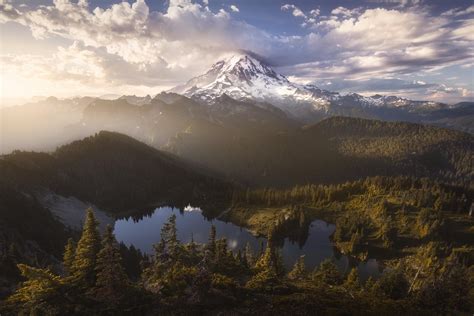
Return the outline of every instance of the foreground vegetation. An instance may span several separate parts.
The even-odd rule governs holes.
[[[313,271],[306,270],[302,256],[291,271],[284,270],[280,253],[273,243],[274,229],[269,230],[267,246],[262,253],[255,253],[248,247],[242,252],[233,253],[227,249],[227,240],[216,238],[215,227],[211,228],[208,244],[183,244],[177,239],[176,218],[173,214],[162,228],[160,242],[155,245],[155,254],[150,258],[146,257],[141,261],[141,276],[134,281],[126,272],[120,250],[110,226],[101,237],[92,211],[88,211],[82,235],[76,244],[70,239],[65,248],[62,271],[58,273],[21,264],[17,265],[26,281],[2,304],[1,312],[7,314],[54,315],[77,314],[87,315],[100,314],[109,315],[126,314],[175,314],[231,312],[239,314],[280,313],[287,312],[303,315],[311,313],[353,314],[408,313],[430,314],[435,313],[467,313],[471,310],[474,269],[465,265],[456,253],[451,252],[449,256],[442,259],[438,256],[439,248],[434,242],[420,248],[415,258],[419,261],[420,269],[414,276],[406,263],[402,262],[397,266],[386,271],[380,279],[361,282],[355,269],[347,275],[341,274],[331,260],[324,261]]]

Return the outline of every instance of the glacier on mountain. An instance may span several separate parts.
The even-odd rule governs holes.
[[[236,54],[224,60],[218,61],[204,74],[193,78],[183,85],[177,86],[169,91],[184,95],[206,104],[214,104],[217,99],[224,94],[239,101],[252,101],[269,103],[279,108],[291,116],[301,118],[316,115],[327,115],[337,113],[348,108],[360,109],[369,108],[402,108],[408,111],[414,111],[421,108],[440,108],[445,105],[436,102],[414,101],[394,96],[386,96],[376,95],[368,97],[354,93],[342,94],[321,89],[313,85],[303,85],[291,82],[283,75],[276,73],[267,63],[247,54]]]

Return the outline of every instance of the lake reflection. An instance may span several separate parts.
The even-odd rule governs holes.
[[[218,238],[223,237],[227,239],[229,248],[233,250],[243,249],[248,242],[256,254],[265,242],[264,238],[254,236],[245,229],[233,224],[215,219],[210,221],[204,217],[199,208],[187,207],[182,211],[178,209],[169,207],[159,207],[150,216],[146,216],[137,221],[132,218],[117,220],[114,227],[117,240],[123,242],[128,246],[133,245],[146,253],[153,254],[153,244],[159,242],[161,229],[164,224],[173,213],[177,216],[176,221],[179,241],[186,243],[190,242],[193,237],[195,242],[202,243],[207,243],[210,229],[212,224],[216,227]],[[300,245],[296,242],[292,242],[286,238],[281,249],[286,267],[291,268],[300,255],[305,255],[305,262],[308,269],[312,269],[326,258],[335,257],[337,264],[342,271],[346,271],[350,268],[349,259],[345,256],[336,256],[329,236],[335,231],[335,225],[327,223],[321,220],[315,220],[310,224],[308,237],[304,245]],[[370,275],[374,276],[378,275],[378,266],[376,260],[370,260],[366,263],[359,263],[358,269],[362,278],[366,278]]]
[[[136,247],[149,254],[153,253],[153,244],[158,243],[160,239],[160,233],[163,225],[169,218],[172,214],[176,214],[176,222],[179,240],[184,243],[190,242],[193,238],[196,243],[207,243],[211,226],[213,223],[216,228],[218,238],[225,237],[227,238],[229,248],[235,250],[244,248],[248,241],[254,251],[260,248],[260,243],[264,242],[265,238],[256,238],[245,229],[231,223],[227,223],[219,220],[209,220],[204,217],[199,208],[186,207],[184,211],[175,208],[167,207],[159,207],[150,216],[146,216],[136,222],[133,218],[119,220],[115,222],[114,230],[118,241],[122,241],[128,246],[132,244]]]

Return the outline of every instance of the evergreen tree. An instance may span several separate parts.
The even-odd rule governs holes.
[[[255,267],[258,273],[252,277],[248,282],[246,286],[250,288],[270,289],[280,283],[278,277],[278,273],[282,271],[280,265],[280,261],[281,257],[276,254],[273,243],[273,235],[274,229],[270,228],[268,232],[267,240],[267,244],[263,254],[256,263]]]
[[[96,268],[95,269],[97,277],[93,293],[98,300],[114,305],[118,305],[125,295],[129,286],[129,281],[122,265],[122,260],[117,242],[113,233],[112,227],[108,225],[102,241],[102,247],[97,256]]]
[[[359,290],[360,288],[359,274],[357,268],[352,268],[350,272],[347,276],[344,286],[350,290]]]
[[[194,236],[195,235],[191,234],[191,241],[187,244],[185,246],[187,263],[193,264],[198,263],[200,259],[199,254],[199,249],[198,245],[194,240]]]
[[[66,275],[71,275],[74,273],[73,272],[72,268],[74,263],[75,257],[76,246],[72,238],[69,238],[66,245],[64,254],[63,259],[63,261],[64,271]]]
[[[290,279],[297,280],[301,280],[305,278],[306,276],[305,262],[304,261],[305,256],[303,255],[299,257],[293,268],[289,273],[288,276]]]
[[[254,255],[250,245],[251,244],[247,242],[245,247],[243,257],[244,257],[248,267],[253,267],[255,263]]]
[[[385,272],[376,283],[375,288],[378,293],[382,293],[387,297],[393,299],[399,299],[403,298],[407,295],[410,285],[405,275],[399,267],[398,268],[391,270]]]
[[[75,280],[83,286],[93,286],[95,283],[95,272],[96,258],[100,248],[100,235],[98,229],[98,223],[95,218],[91,207],[87,211],[86,220],[83,229],[82,235],[77,245],[75,258],[71,268]]]
[[[208,243],[206,247],[211,253],[211,257],[214,257],[216,253],[216,227],[213,225],[211,225],[210,233],[209,236]]]
[[[228,257],[227,242],[226,238],[221,238],[216,241],[216,249],[215,260],[217,264],[221,264],[221,265],[225,264],[227,257]]]
[[[184,252],[177,237],[176,216],[174,213],[163,226],[161,230],[161,241],[156,245],[154,245],[155,253],[153,260],[143,271],[142,276],[144,283],[144,287],[151,292],[157,293],[163,290],[163,285],[174,277],[168,275],[180,270],[183,266],[180,261],[185,255],[181,256]]]
[[[274,249],[274,260],[273,264],[274,264],[275,273],[280,277],[284,276],[285,272],[285,267],[282,253],[280,249]]]
[[[27,279],[16,291],[13,295],[9,297],[6,303],[11,306],[14,312],[12,315],[61,315],[61,306],[65,301],[62,295],[61,290],[63,283],[60,277],[53,274],[50,270],[31,267],[24,264],[18,264],[18,268],[20,271],[22,276]]]
[[[273,242],[273,237],[274,239],[273,232],[273,228],[270,228],[267,235],[267,244],[263,252],[263,253],[258,260],[256,264],[256,268],[260,270],[269,269],[273,270],[275,273],[275,254]]]
[[[341,274],[332,259],[326,259],[320,263],[319,267],[317,267],[313,273],[313,280],[318,283],[322,283],[330,285],[337,285],[341,284],[342,280]]]
[[[165,246],[165,250],[169,256],[171,256],[172,260],[176,260],[179,252],[179,245],[180,243],[177,237],[176,219],[176,215],[172,214],[168,220],[168,222],[164,224],[161,233],[161,240]]]
[[[369,277],[365,282],[363,285],[363,290],[367,293],[373,295],[376,290],[376,281],[371,277],[373,276],[369,276]]]

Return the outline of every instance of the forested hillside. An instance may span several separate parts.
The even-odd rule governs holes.
[[[331,183],[378,175],[398,175],[402,174],[434,178],[470,186],[474,177],[472,165],[474,146],[474,137],[469,134],[438,128],[408,123],[389,122],[343,117],[333,117],[299,130],[264,135],[250,131],[241,131],[236,135],[217,125],[212,133],[203,125],[192,125],[187,133],[181,133],[165,148],[180,156],[207,166],[227,175],[232,178],[251,185],[278,186],[286,186],[304,183]]]
[[[159,151],[124,135],[108,132],[101,132],[95,135],[59,148],[52,154],[19,151],[3,156],[0,162],[0,169],[3,176],[0,181],[17,190],[30,192],[41,189],[47,189],[65,196],[75,196],[83,200],[92,202],[113,212],[124,211],[152,205],[166,201],[186,199],[188,204],[194,199],[209,200],[213,191],[212,201],[220,194],[225,197],[227,183],[205,175],[205,169],[198,171],[193,167],[168,154]]]

